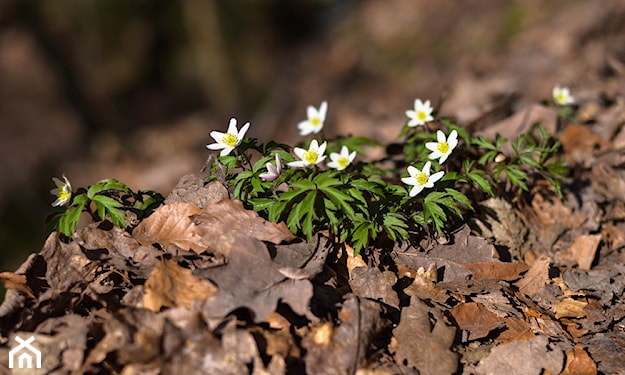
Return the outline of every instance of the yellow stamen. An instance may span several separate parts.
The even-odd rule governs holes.
[[[222,139],[222,143],[229,147],[234,147],[236,144],[238,140],[237,140],[236,136],[231,133],[226,133]]]
[[[427,113],[426,113],[423,111],[419,111],[417,114],[417,115],[419,119],[420,120],[424,121],[427,117]]]
[[[316,163],[318,158],[318,155],[316,151],[314,150],[309,150],[304,153],[304,157],[303,159],[308,163]]]
[[[309,120],[310,124],[314,126],[315,127],[317,127],[321,125],[321,120],[320,118],[315,116]]]
[[[337,161],[337,165],[341,168],[345,168],[349,163],[349,159],[345,157],[340,157]]]
[[[439,142],[437,146],[437,150],[443,154],[447,153],[449,150],[449,146],[447,142]]]
[[[416,174],[415,178],[419,185],[425,185],[428,181],[428,175],[422,172],[420,172]]]
[[[61,201],[65,201],[69,199],[71,195],[72,194],[68,191],[64,189],[63,189],[59,191],[57,198]]]

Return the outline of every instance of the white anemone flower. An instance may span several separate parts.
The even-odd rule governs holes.
[[[312,140],[309,149],[307,150],[297,147],[294,150],[295,155],[301,160],[293,162],[288,163],[288,166],[295,168],[301,167],[305,167],[311,165],[315,165],[323,161],[326,157],[324,153],[327,146],[327,142],[323,142],[320,146],[316,140]]]
[[[239,131],[236,126],[237,120],[231,117],[227,133],[224,133],[216,131],[212,131],[210,135],[217,143],[206,145],[207,148],[213,150],[220,150],[221,148],[220,156],[224,156],[229,155],[231,151],[241,143],[250,125],[250,122],[245,123]]]
[[[356,156],[356,151],[354,151],[350,154],[349,150],[346,146],[342,146],[340,154],[338,153],[331,153],[330,156],[331,162],[326,165],[330,168],[333,168],[340,171],[345,169],[348,165],[349,166]]]
[[[407,110],[406,113],[410,120],[407,124],[407,126],[412,127],[424,125],[426,123],[435,120],[432,116],[433,108],[432,108],[429,100],[423,102],[419,99],[416,99],[414,103],[414,110]]]
[[[61,206],[66,204],[70,201],[72,194],[72,188],[70,183],[68,179],[63,175],[64,182],[55,177],[52,179],[57,188],[49,190],[51,194],[57,197],[57,198],[52,204],[53,207]]]
[[[445,135],[441,130],[437,130],[437,142],[429,142],[425,144],[426,148],[432,151],[429,156],[430,159],[435,159],[440,158],[439,163],[443,164],[456,146],[457,146],[458,142],[457,135],[458,137],[457,131],[453,130],[447,139]]]
[[[424,188],[432,188],[436,182],[442,178],[444,174],[444,171],[440,171],[430,175],[431,163],[430,161],[426,162],[426,163],[421,171],[416,168],[412,166],[408,166],[407,170],[410,176],[401,179],[405,184],[413,186],[409,193],[410,197],[413,197],[420,193]]]
[[[561,106],[572,104],[574,103],[574,99],[570,92],[569,88],[565,87],[555,86],[553,89],[552,94],[554,102],[558,105],[563,105]]]
[[[275,167],[272,163],[268,163],[267,162],[266,167],[268,171],[267,173],[263,173],[259,175],[262,180],[265,181],[273,181],[281,174],[282,170],[282,163],[279,154],[276,154],[275,157],[276,163]]]
[[[303,121],[298,124],[301,136],[305,136],[312,133],[319,133],[322,129],[326,118],[327,108],[327,102],[323,101],[318,109],[312,106],[308,106],[307,111],[307,120]]]

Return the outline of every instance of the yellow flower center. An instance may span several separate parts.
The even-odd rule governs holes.
[[[422,172],[420,172],[416,174],[415,178],[419,185],[425,185],[428,181],[428,175]]]
[[[419,119],[420,120],[424,121],[427,117],[428,116],[426,112],[422,111],[418,111],[420,112],[417,112],[417,116]]]
[[[345,157],[340,157],[337,161],[337,165],[341,168],[345,168],[349,163],[349,159]]]
[[[557,99],[556,99],[558,103],[564,103],[566,101],[566,97],[563,93],[560,93],[557,95]]]
[[[314,150],[309,150],[304,153],[304,158],[302,159],[308,163],[316,163],[318,158],[318,155],[316,151]]]
[[[222,143],[229,147],[234,147],[237,143],[237,137],[231,133],[226,133],[222,139]]]
[[[439,142],[437,146],[437,150],[443,154],[447,153],[449,150],[449,146],[447,142]]]
[[[309,121],[312,126],[317,127],[321,125],[321,119],[318,117],[316,116],[312,118]]]
[[[61,201],[67,201],[71,196],[71,192],[70,192],[64,188],[62,189],[60,189],[57,198]]]

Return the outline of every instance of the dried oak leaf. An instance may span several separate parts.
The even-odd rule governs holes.
[[[493,330],[504,326],[505,322],[480,303],[472,302],[467,302],[469,303],[460,304],[452,309],[451,313],[459,327],[469,333],[468,340],[473,340],[485,337]]]
[[[192,271],[179,266],[175,262],[165,259],[156,265],[145,284],[145,293],[143,301],[143,307],[151,310],[157,312],[163,307],[183,306],[187,308],[191,306],[194,300],[204,300],[217,293],[217,288],[207,280],[200,279],[192,275]]]
[[[196,276],[208,279],[215,283],[219,289],[217,293],[204,301],[203,309],[209,318],[222,318],[235,309],[246,308],[252,312],[255,321],[262,321],[275,310],[279,301],[288,304],[295,313],[305,316],[309,311],[309,304],[313,294],[313,287],[309,279],[295,279],[284,275],[285,267],[291,270],[288,274],[293,274],[292,268],[302,268],[311,278],[321,271],[330,247],[311,243],[306,243],[272,246],[273,260],[265,243],[243,234],[229,233],[212,238],[227,258],[227,263],[220,266],[194,271]]]
[[[580,344],[576,344],[572,352],[566,352],[567,356],[565,368],[560,375],[597,375],[597,366]]]
[[[524,223],[518,210],[512,207],[512,205],[505,200],[500,198],[491,198],[480,203],[480,210],[485,212],[485,216],[481,219],[475,221],[475,225],[479,228],[481,235],[494,238],[497,243],[508,247],[513,259],[522,259],[522,255],[520,251],[523,247],[528,230]]]
[[[545,288],[545,286],[549,281],[549,265],[552,260],[548,257],[544,256],[539,258],[524,276],[524,277],[515,283],[521,293],[523,293],[529,296],[537,294]]]
[[[485,374],[528,375],[538,375],[547,373],[554,374],[559,374],[562,369],[564,359],[564,355],[561,350],[550,347],[547,337],[543,336],[538,336],[526,341],[515,341],[499,345],[493,348],[488,356],[480,361],[476,368],[476,374]]]
[[[353,293],[360,297],[363,297],[378,300],[394,307],[398,307],[400,302],[397,293],[393,288],[397,281],[397,278],[393,272],[387,271],[383,272],[376,268],[368,267],[357,267],[353,269],[349,283]]]
[[[622,373],[623,367],[623,358],[625,358],[625,344],[622,333],[598,333],[589,338],[586,342],[587,346],[587,350],[592,358],[597,364],[599,373],[610,374],[618,374]]]
[[[455,338],[456,329],[445,324],[439,313],[433,327],[430,321],[430,308],[417,297],[412,296],[410,305],[402,309],[400,323],[393,331],[395,337],[397,341],[395,356],[396,363],[402,364],[405,360],[409,366],[416,367],[422,374],[439,375],[454,374],[458,367],[458,355],[450,350]]]
[[[581,235],[576,238],[571,246],[571,250],[576,260],[579,269],[588,271],[590,269],[600,242],[602,238],[601,234],[594,235]]]
[[[158,243],[165,247],[173,245],[186,250],[193,250],[199,253],[203,251],[208,247],[202,236],[198,233],[198,229],[192,219],[192,216],[199,214],[202,210],[193,204],[187,203],[175,202],[158,208],[147,218],[142,221],[133,231],[133,237],[138,241],[145,246],[150,246],[154,243]]]
[[[120,228],[114,227],[108,230],[99,228],[97,225],[90,225],[79,230],[74,236],[75,241],[82,249],[85,257],[90,260],[111,265],[118,271],[127,271],[146,279],[154,267],[158,262],[158,256],[163,255],[160,251],[151,246],[143,246],[136,239],[132,237],[124,230]]]
[[[464,264],[463,267],[469,269],[472,274],[472,279],[493,279],[509,281],[515,280],[521,277],[521,273],[525,272],[530,268],[524,263],[515,263],[493,262],[477,262]]]
[[[381,315],[382,309],[379,303],[352,295],[348,295],[339,313],[340,324],[335,327],[330,323],[325,323],[312,329],[310,333],[303,338],[302,346],[308,351],[305,357],[306,373],[332,375],[355,374],[359,367],[365,365],[372,341],[379,334],[386,324]]]
[[[212,243],[213,239],[227,233],[233,233],[242,234],[263,241],[267,241],[276,244],[296,238],[289,230],[284,222],[278,224],[267,221],[260,217],[255,211],[247,210],[244,208],[242,202],[237,200],[223,200],[207,207],[198,215],[193,218],[193,222],[197,227],[197,232],[205,243]]]
[[[27,284],[26,276],[10,272],[0,272],[0,280],[4,285],[5,289],[13,289],[19,291],[24,294],[28,295],[29,297],[34,298],[34,295]]]

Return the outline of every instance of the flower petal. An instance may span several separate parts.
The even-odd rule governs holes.
[[[444,171],[440,171],[433,174],[429,177],[428,182],[432,182],[432,183],[436,182],[442,178],[445,173]]]
[[[223,144],[219,143],[215,143],[207,145],[206,146],[207,148],[213,150],[217,150],[225,148],[227,148],[227,146]]]
[[[235,118],[231,118],[229,122],[228,130],[227,133],[235,134],[236,136],[237,132],[237,128],[236,127],[237,121]]]
[[[239,144],[244,137],[246,133],[250,126],[250,123],[248,122],[243,125],[243,126],[239,131],[237,135],[237,139],[239,140]]]
[[[425,175],[430,176],[431,163],[429,160],[424,166],[422,170],[422,173],[427,174]]]
[[[421,172],[416,168],[412,166],[408,166],[407,170],[412,179],[415,175]]]

